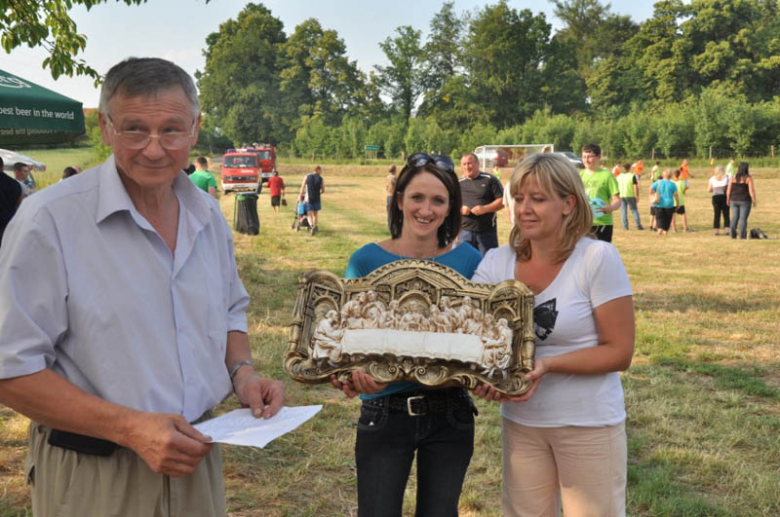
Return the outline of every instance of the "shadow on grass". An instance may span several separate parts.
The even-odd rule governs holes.
[[[666,294],[662,292],[654,292],[652,293],[634,293],[634,299],[635,307],[639,310],[651,312],[668,312],[672,311],[683,312],[694,309],[703,312],[711,312],[732,314],[742,311],[747,312],[776,309],[776,301],[768,297],[749,299],[730,297],[719,295],[704,294],[699,292]]]

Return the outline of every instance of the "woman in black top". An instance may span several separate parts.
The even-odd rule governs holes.
[[[737,235],[737,224],[739,224],[740,234],[741,239],[747,239],[747,221],[752,207],[757,206],[757,203],[753,179],[749,172],[749,167],[747,162],[741,162],[738,167],[738,171],[734,178],[728,184],[726,195],[726,203],[731,208],[730,234],[732,239],[735,239]]]

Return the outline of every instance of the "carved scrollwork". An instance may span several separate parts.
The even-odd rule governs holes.
[[[328,382],[332,374],[342,381],[349,378],[353,370],[362,368],[380,383],[410,380],[429,387],[455,382],[471,389],[483,382],[508,395],[520,395],[530,387],[523,374],[533,368],[534,351],[533,314],[533,293],[522,283],[512,280],[495,285],[470,282],[453,269],[431,261],[410,259],[393,262],[379,268],[365,277],[344,280],[327,271],[312,271],[301,276],[290,332],[290,340],[283,367],[292,380],[308,383]]]

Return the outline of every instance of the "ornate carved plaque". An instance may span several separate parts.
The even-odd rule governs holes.
[[[523,374],[532,369],[534,356],[533,293],[522,283],[512,280],[495,285],[471,282],[449,267],[427,260],[401,260],[385,265],[363,278],[341,279],[327,271],[312,271],[302,276],[290,331],[290,340],[283,367],[292,380],[308,383],[328,382],[332,373],[344,382],[355,369],[362,368],[381,383],[408,380],[432,387],[454,381],[470,389],[481,383],[492,385],[498,392],[518,396],[530,387]]]

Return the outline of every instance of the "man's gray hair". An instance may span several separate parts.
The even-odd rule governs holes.
[[[193,116],[197,117],[200,112],[200,108],[197,89],[190,75],[177,65],[169,61],[158,58],[129,58],[111,67],[106,76],[100,93],[99,110],[103,115],[108,116],[108,106],[111,99],[118,94],[128,97],[151,97],[162,91],[181,86],[191,103]]]

